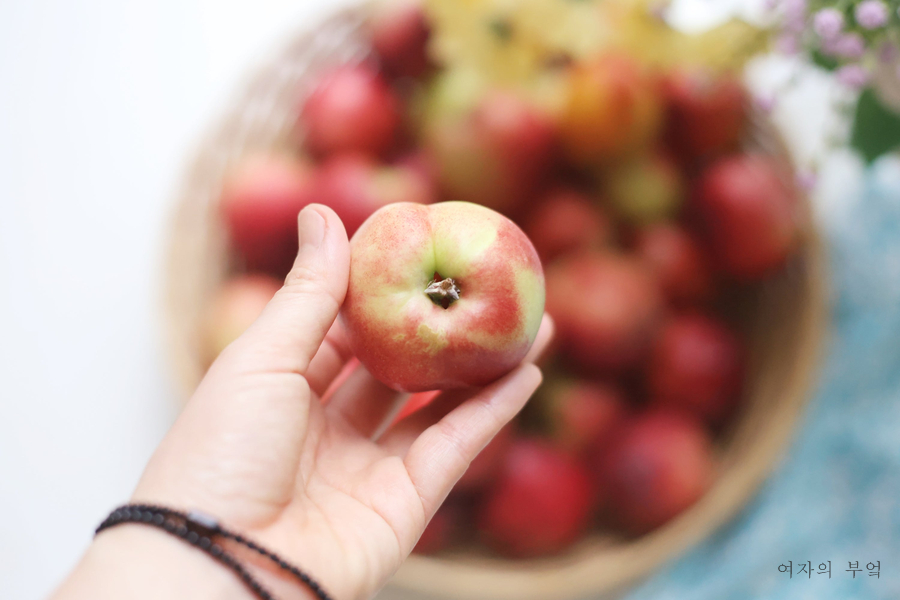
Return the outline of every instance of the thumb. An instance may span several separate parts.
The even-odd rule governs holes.
[[[350,251],[346,232],[340,219],[333,210],[323,205],[311,204],[303,209],[298,216],[299,248],[295,261],[282,289],[278,291],[255,323],[226,351],[229,355],[221,358],[237,363],[231,366],[241,371],[288,372],[304,374],[336,317],[348,288]]]

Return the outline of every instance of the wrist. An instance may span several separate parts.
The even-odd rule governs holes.
[[[54,596],[54,600],[88,597],[98,600],[156,598],[210,600],[252,600],[256,598],[236,574],[204,552],[161,530],[142,524],[123,524],[102,532],[95,539],[76,569]],[[247,567],[265,588],[280,600],[313,600],[314,596],[298,582],[285,579],[281,574],[269,569],[259,568],[248,563]]]

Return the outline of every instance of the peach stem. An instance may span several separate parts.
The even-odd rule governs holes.
[[[440,281],[432,281],[425,290],[425,294],[436,304],[440,305],[446,309],[451,304],[460,299],[460,289],[456,283],[452,278],[447,278]]]

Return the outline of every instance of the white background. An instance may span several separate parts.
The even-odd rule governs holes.
[[[161,264],[170,200],[191,147],[254,66],[282,45],[288,36],[341,2],[333,0],[162,0],[139,2],[120,0],[6,0],[0,3],[0,546],[0,596],[12,599],[40,599],[55,587],[89,542],[92,529],[113,506],[127,499],[146,460],[174,418],[180,401],[162,347],[160,306]],[[821,125],[822,115],[802,106],[812,130]],[[794,135],[795,147],[808,150],[810,135]]]
[[[126,500],[147,459],[173,419],[180,401],[162,347],[160,320],[161,261],[171,197],[191,148],[253,66],[284,43],[287,35],[338,3],[333,0],[152,0],[6,0],[0,3],[0,542],[0,597],[11,599],[45,598],[89,542],[93,528],[115,504]]]

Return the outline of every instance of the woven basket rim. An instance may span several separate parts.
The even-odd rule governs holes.
[[[783,455],[813,389],[814,376],[827,344],[830,311],[825,243],[816,231],[810,214],[811,229],[803,247],[805,294],[798,362],[787,379],[782,394],[790,399],[781,406],[776,425],[767,430],[766,442],[755,447],[754,459],[725,470],[702,500],[671,523],[639,539],[621,544],[616,552],[589,540],[562,557],[517,561],[479,558],[481,565],[464,558],[411,556],[391,582],[394,586],[428,596],[452,598],[577,598],[589,593],[606,593],[624,588],[711,534],[746,505]],[[225,273],[225,261],[207,263],[208,273],[190,261],[222,254],[221,240],[206,232],[212,229],[214,199],[227,165],[247,149],[234,146],[247,126],[247,112],[255,100],[281,88],[272,83],[310,42],[326,34],[330,28],[362,23],[363,5],[345,7],[300,30],[279,49],[260,61],[234,93],[218,117],[203,132],[180,179],[176,201],[169,215],[164,296],[165,328],[170,357],[183,389],[192,390],[201,376],[196,335],[203,304],[188,291],[215,284]],[[791,160],[777,131],[773,140],[790,164]],[[186,296],[194,303],[193,312],[184,308]],[[275,135],[272,148],[284,148]],[[200,196],[207,198],[207,205],[198,206]],[[812,212],[804,195],[805,211]]]

